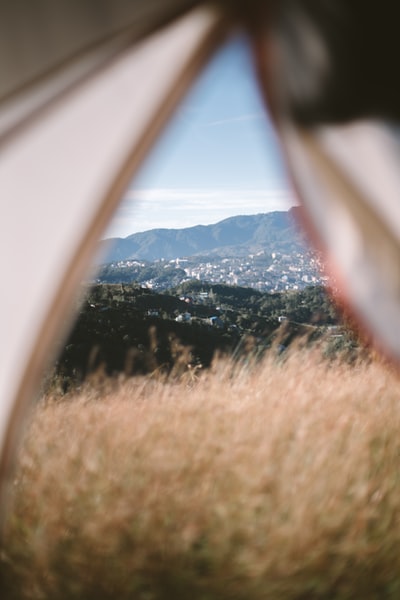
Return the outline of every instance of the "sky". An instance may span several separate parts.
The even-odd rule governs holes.
[[[113,220],[104,237],[125,237],[135,232],[158,228],[181,228],[201,224],[215,223],[227,217],[245,214],[254,214],[288,209],[296,203],[289,188],[273,129],[269,121],[255,81],[250,55],[244,39],[236,38],[223,47],[206,68],[180,107],[138,174],[131,183]]]

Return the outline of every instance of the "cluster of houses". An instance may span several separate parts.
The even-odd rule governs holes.
[[[326,285],[329,277],[324,273],[322,261],[315,253],[309,251],[304,253],[281,254],[276,252],[267,255],[263,252],[245,257],[228,258],[210,257],[206,259],[176,259],[168,262],[184,270],[188,280],[195,279],[212,283],[221,283],[238,286],[254,288],[258,290],[271,292],[276,291],[299,290],[311,285]]]
[[[186,281],[194,279],[211,283],[220,283],[234,286],[249,287],[256,289],[262,292],[277,292],[293,290],[300,290],[311,285],[326,285],[328,281],[321,259],[315,252],[309,250],[286,253],[261,251],[257,253],[239,257],[220,257],[216,256],[183,258],[168,260],[161,259],[153,263],[132,260],[115,262],[108,265],[108,269],[118,271],[120,280],[126,275],[126,282],[134,280],[141,285],[156,290],[161,290],[178,285]],[[154,266],[154,273],[149,276],[149,266]],[[104,282],[112,282],[114,279],[105,279]]]

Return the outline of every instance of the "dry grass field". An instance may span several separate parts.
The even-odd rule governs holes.
[[[5,535],[0,550],[1,599],[20,600],[126,600],[368,600],[400,598],[400,377],[380,361],[352,365],[324,362],[317,353],[302,350],[280,361],[267,357],[263,363],[253,367],[237,367],[218,361],[212,370],[197,378],[186,376],[165,381],[155,377],[133,378],[124,382],[104,382],[100,391],[89,387],[79,393],[61,398],[44,397],[35,409],[21,449]]]

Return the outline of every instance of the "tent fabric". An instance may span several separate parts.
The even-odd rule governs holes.
[[[87,51],[123,34],[128,34],[130,44],[134,42],[190,10],[196,4],[196,0],[14,0],[10,2],[4,1],[0,3],[0,102],[72,60],[81,57]]]
[[[22,421],[57,339],[62,340],[70,319],[79,286],[86,273],[99,239],[134,172],[139,166],[179,101],[225,34],[226,24],[219,14],[210,10],[197,10],[136,44],[123,48],[92,73],[50,101],[31,118],[26,119],[3,138],[0,167],[0,251],[2,276],[7,283],[1,295],[0,326],[3,341],[0,347],[0,509],[12,472],[12,461]],[[53,80],[45,79],[43,86],[53,85]]]
[[[329,259],[332,274],[336,275],[337,281],[333,283],[369,333],[373,335],[376,344],[389,356],[400,362],[400,272],[398,267],[400,256],[400,205],[398,200],[400,188],[399,159],[399,144],[392,129],[381,122],[364,120],[342,126],[322,126],[309,131],[299,129],[287,124],[282,128],[281,135],[283,139],[294,179],[300,192],[307,219]]]
[[[121,52],[188,11],[196,4],[196,0],[80,0],[15,0],[15,2],[0,2],[0,144],[5,142],[10,135],[24,127],[27,120],[32,118],[50,102],[64,94],[69,89],[91,75]]]

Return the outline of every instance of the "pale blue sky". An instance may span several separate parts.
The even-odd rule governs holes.
[[[214,223],[227,217],[242,214],[254,214],[287,209],[295,203],[289,188],[280,157],[274,132],[266,116],[264,106],[255,82],[251,61],[245,41],[240,38],[232,41],[217,54],[197,81],[138,175],[131,184],[106,235],[124,237],[132,233],[160,227],[175,228]]]

